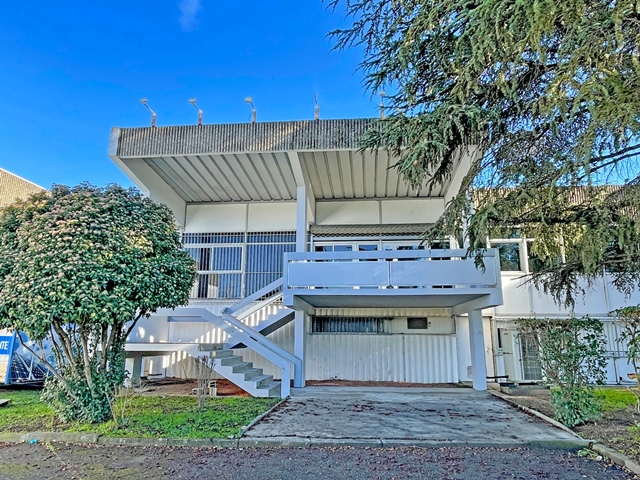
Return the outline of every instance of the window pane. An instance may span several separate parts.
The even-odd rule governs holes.
[[[213,247],[212,252],[210,270],[218,271],[241,270],[242,262],[242,247]]]
[[[516,243],[504,243],[502,244],[493,244],[491,245],[499,250],[501,271],[521,271],[520,262],[520,245]]]
[[[386,317],[349,317],[327,316],[312,316],[312,333],[342,333],[365,334],[379,334],[384,333],[384,321],[390,319]]]

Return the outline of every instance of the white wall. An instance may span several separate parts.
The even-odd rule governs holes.
[[[584,281],[581,286],[586,290],[586,295],[578,295],[573,311],[562,305],[556,304],[551,296],[545,294],[534,286],[529,284],[523,284],[519,273],[503,273],[501,275],[503,291],[503,305],[495,307],[495,316],[499,318],[540,317],[553,317],[582,316],[589,315],[593,317],[607,317],[611,311],[624,306],[640,304],[640,292],[636,291],[628,298],[616,290],[610,282],[605,283],[606,278],[596,281],[590,288]]]
[[[236,203],[222,204],[188,205],[186,209],[186,218],[185,233],[191,233],[242,232],[246,230],[255,232],[276,231],[294,231],[296,224],[296,202],[263,202],[261,203]]]
[[[444,200],[440,198],[427,198],[423,199],[364,200],[334,201],[316,201],[316,225],[348,225],[371,224],[399,224],[430,223],[435,222],[444,211]]]

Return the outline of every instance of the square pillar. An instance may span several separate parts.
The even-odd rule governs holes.
[[[294,355],[300,359],[302,363],[302,367],[299,369],[294,369],[294,388],[301,388],[305,386],[305,355],[306,351],[305,340],[305,312],[302,310],[295,309],[294,328]]]
[[[307,196],[306,187],[298,185],[296,193],[296,252],[305,252],[307,247],[307,228],[308,224],[307,211]]]
[[[473,389],[477,390],[487,390],[487,382],[486,378],[487,372],[485,354],[482,310],[471,310],[468,315],[469,323],[469,330],[472,370]]]
[[[128,377],[125,379],[124,386],[128,388],[131,387],[139,388],[141,381],[142,357],[138,355],[134,357],[129,357],[125,359],[125,372],[129,373]]]

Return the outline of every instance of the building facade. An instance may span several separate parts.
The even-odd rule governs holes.
[[[527,253],[527,239],[493,239],[485,257],[485,270],[477,269],[454,237],[424,246],[420,237],[426,226],[436,221],[458,189],[478,149],[458,152],[456,169],[446,183],[430,190],[409,188],[393,167],[396,160],[387,152],[360,151],[359,140],[375,119],[353,119],[143,128],[113,128],[108,155],[147,196],[170,206],[183,233],[183,243],[198,265],[198,275],[188,307],[159,312],[140,323],[128,342],[129,367],[135,374],[192,376],[193,358],[203,354],[216,356],[215,370],[255,395],[287,395],[289,382],[276,381],[291,378],[299,388],[308,380],[334,379],[428,383],[472,382],[475,389],[486,389],[487,378],[506,376],[515,381],[536,381],[541,375],[530,342],[516,335],[514,320],[521,317],[559,317],[587,314],[604,319],[610,341],[610,382],[620,381],[630,371],[609,312],[627,303],[640,303],[640,298],[625,299],[603,278],[572,312],[564,311],[519,278],[536,264]]]

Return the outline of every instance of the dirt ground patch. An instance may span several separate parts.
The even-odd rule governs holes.
[[[142,379],[143,395],[191,395],[195,396],[193,389],[197,388],[197,380],[188,380],[177,378],[154,378],[151,377]],[[227,396],[250,397],[248,393],[226,379],[217,380],[217,396]]]
[[[596,440],[629,456],[640,462],[640,444],[633,437],[628,428],[637,425],[640,420],[640,416],[637,412],[635,407],[629,407],[624,409],[605,412],[600,420],[590,422],[573,428],[573,430],[585,439]],[[541,388],[525,388],[520,389],[508,398],[514,402],[542,413],[552,418],[554,417],[554,412],[550,402],[551,395],[549,390]]]
[[[458,447],[436,448],[309,448],[305,449],[277,448],[216,449],[194,448],[103,446],[87,446],[37,443],[33,444],[0,444],[0,479],[40,480],[44,478],[51,479],[117,480],[142,479],[169,480],[207,478],[226,480],[250,479],[254,480],[293,479],[372,480],[376,479],[465,480],[489,479],[496,480],[558,479],[569,480],[630,480],[636,477],[609,464],[578,456],[576,450],[533,448],[478,448]]]

